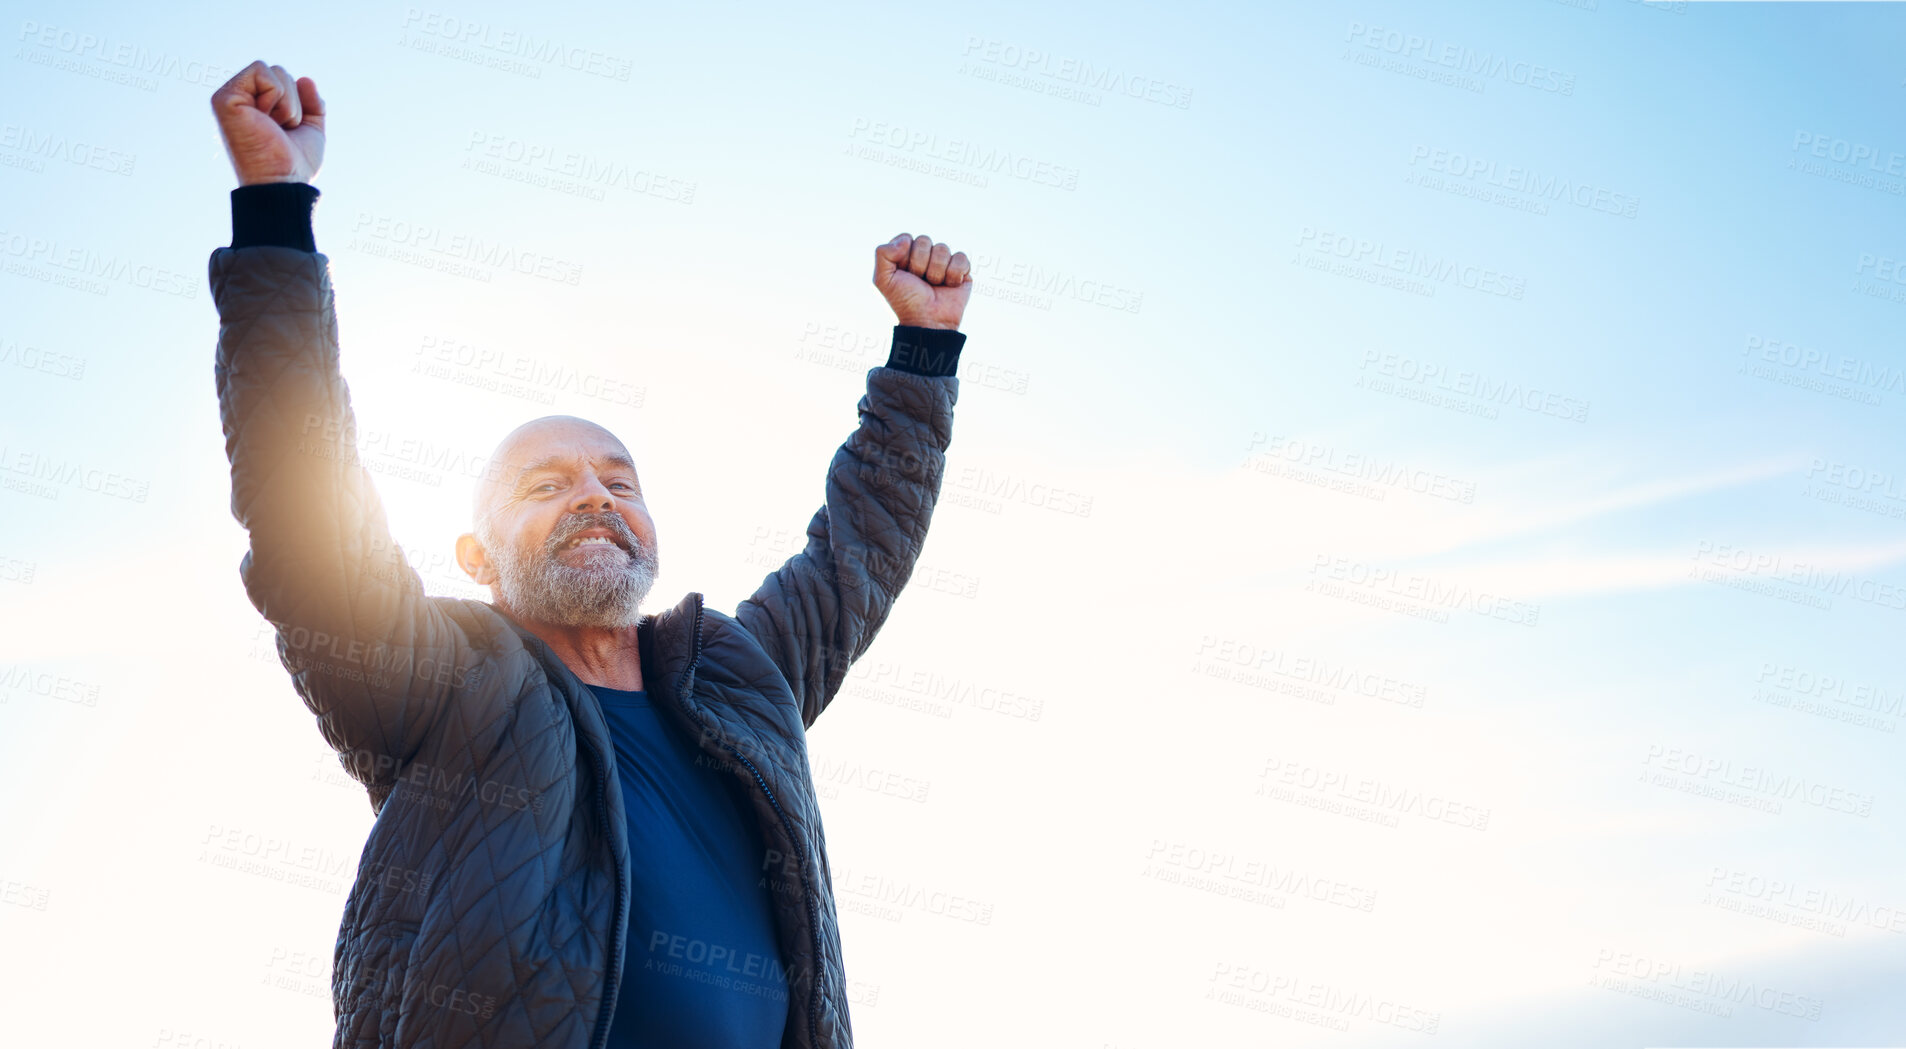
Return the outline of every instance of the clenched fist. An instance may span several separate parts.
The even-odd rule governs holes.
[[[972,291],[970,263],[964,252],[951,253],[945,243],[935,244],[929,237],[902,234],[875,249],[876,261],[873,281],[893,309],[901,325],[957,330]]]
[[[212,95],[211,105],[240,185],[277,182],[309,182],[321,165],[324,146],[325,109],[314,82],[309,77],[294,80],[282,66],[265,64],[259,59],[238,72]]]

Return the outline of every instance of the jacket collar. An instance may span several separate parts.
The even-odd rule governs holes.
[[[697,619],[705,598],[701,592],[689,592],[674,607],[642,616],[637,625],[639,647],[645,689],[651,692],[663,691],[672,699],[677,698],[686,673],[698,653]],[[501,609],[495,610],[523,640],[525,644],[566,686],[565,691],[576,692],[587,687],[542,639]]]

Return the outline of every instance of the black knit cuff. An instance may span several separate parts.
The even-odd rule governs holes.
[[[894,325],[893,342],[886,366],[918,375],[941,377],[956,375],[959,356],[967,335],[956,330]]]
[[[315,252],[312,215],[320,191],[306,182],[277,182],[241,186],[231,190],[232,226],[233,230],[231,247],[280,246]]]

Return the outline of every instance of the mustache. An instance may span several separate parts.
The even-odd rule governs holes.
[[[566,544],[583,531],[599,528],[609,531],[614,542],[626,553],[633,555],[642,548],[640,541],[624,519],[612,512],[571,514],[561,520],[545,544],[545,554],[552,557]]]

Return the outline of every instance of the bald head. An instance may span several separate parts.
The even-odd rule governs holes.
[[[570,415],[553,415],[536,418],[515,428],[501,440],[491,455],[488,468],[474,493],[473,518],[479,524],[534,471],[554,465],[576,466],[590,461],[599,471],[611,463],[619,463],[634,472],[634,462],[625,445],[606,428],[591,421]]]

